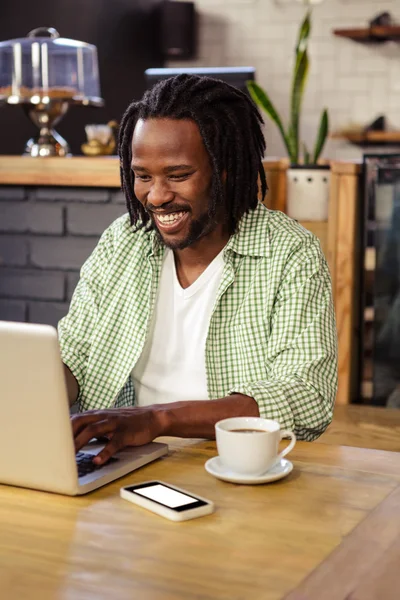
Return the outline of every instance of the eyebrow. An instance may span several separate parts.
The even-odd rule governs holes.
[[[179,164],[181,165],[175,165],[167,167],[164,170],[165,173],[170,173],[175,171],[193,169],[193,166],[184,164]],[[143,167],[138,165],[132,164],[131,166],[132,170],[140,172],[145,172],[149,171],[147,169]]]

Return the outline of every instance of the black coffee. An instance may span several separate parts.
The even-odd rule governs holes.
[[[266,430],[254,429],[232,429],[231,432],[248,433],[263,433],[267,432]]]

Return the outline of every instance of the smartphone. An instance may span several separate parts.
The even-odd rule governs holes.
[[[161,481],[148,481],[137,484],[127,486],[120,489],[120,494],[122,498],[158,514],[173,521],[182,521],[210,514],[214,511],[214,506],[213,502],[171,485],[165,483]]]

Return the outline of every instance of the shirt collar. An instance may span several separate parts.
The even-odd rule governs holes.
[[[259,203],[256,209],[252,210],[243,216],[238,225],[236,233],[231,236],[225,249],[241,255],[258,256],[268,257],[270,252],[269,235],[269,222],[270,212],[263,204]]]

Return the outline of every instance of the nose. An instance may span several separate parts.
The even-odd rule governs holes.
[[[170,202],[174,199],[174,192],[170,188],[168,184],[164,181],[159,180],[155,179],[150,188],[147,198],[147,203],[153,206],[158,207]]]

